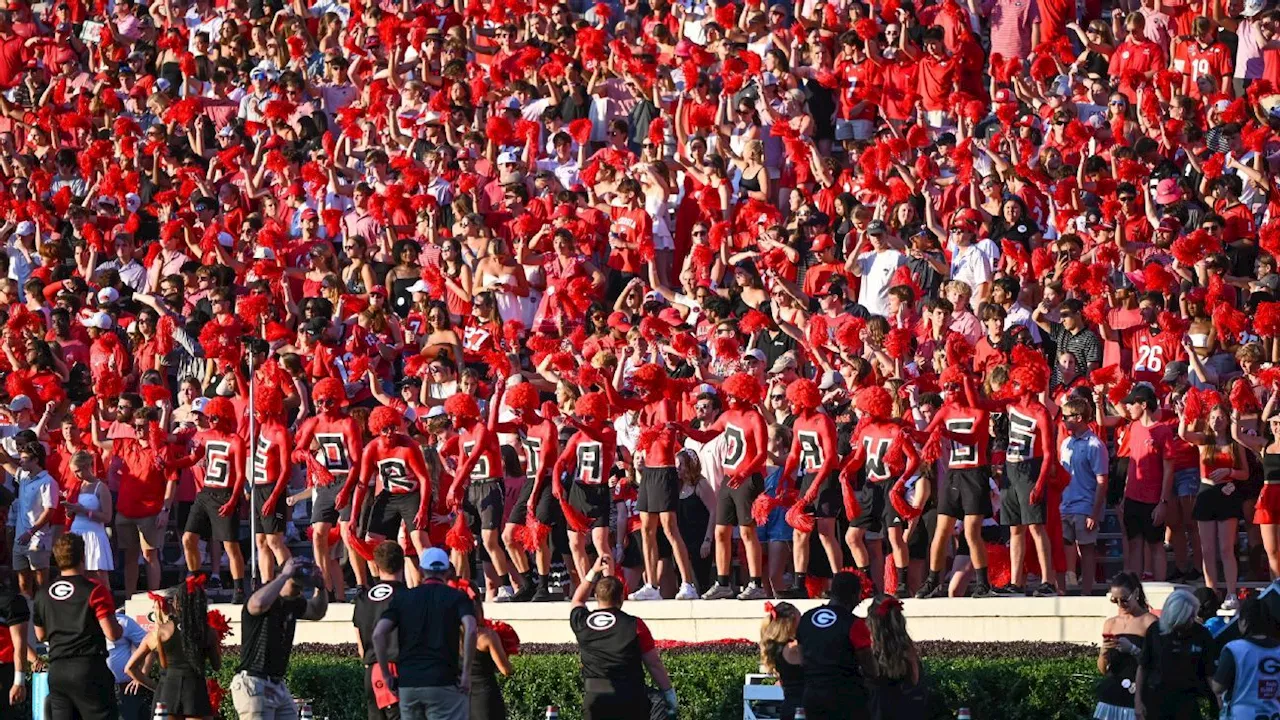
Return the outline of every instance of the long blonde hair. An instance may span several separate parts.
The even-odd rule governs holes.
[[[784,650],[795,638],[796,630],[801,616],[797,608],[790,603],[781,602],[774,605],[768,605],[769,613],[762,623],[761,630],[760,648],[761,664],[768,672],[776,674]]]

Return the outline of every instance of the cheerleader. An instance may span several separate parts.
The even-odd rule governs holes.
[[[1277,399],[1280,395],[1280,386],[1273,387],[1261,416],[1266,419],[1266,425],[1263,429],[1264,436],[1260,437],[1241,428],[1241,417],[1233,412],[1231,426],[1233,439],[1242,446],[1260,456],[1263,474],[1261,492],[1255,503],[1253,521],[1259,527],[1273,580],[1280,577],[1280,412],[1276,412]]]
[[[487,622],[484,615],[482,596],[470,591],[475,607],[475,617],[478,622],[475,657],[472,665],[470,715],[471,720],[506,720],[508,716],[498,679],[498,675],[509,676],[513,670],[506,646],[497,629],[498,625]]]
[[[795,606],[787,602],[772,603],[765,602],[767,616],[762,624],[759,644],[762,668],[777,678],[783,692],[783,703],[779,711],[779,720],[792,720],[803,695],[804,675],[800,648],[795,638],[796,631],[801,615]]]
[[[192,575],[168,593],[168,602],[158,609],[156,626],[129,659],[124,671],[132,680],[152,691],[157,702],[167,705],[170,718],[200,720],[213,717],[215,712],[210,700],[206,678],[206,665],[217,671],[221,664],[219,640],[215,631],[208,623],[208,600],[204,587],[205,575]],[[157,654],[162,671],[160,682],[156,683],[143,669],[145,659],[152,653]]]
[[[1235,610],[1238,571],[1235,544],[1238,523],[1243,513],[1243,493],[1238,484],[1248,478],[1248,468],[1243,447],[1231,441],[1229,414],[1217,392],[1191,389],[1179,419],[1179,434],[1182,439],[1199,449],[1201,481],[1193,509],[1193,518],[1197,521],[1201,544],[1206,586],[1218,589],[1215,559],[1221,559],[1226,594],[1225,609]],[[1202,412],[1205,416],[1202,431],[1197,431]]]

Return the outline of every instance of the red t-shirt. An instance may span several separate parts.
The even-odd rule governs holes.
[[[941,58],[926,56],[919,61],[919,92],[923,106],[928,111],[946,110],[951,107],[952,94],[954,94],[958,62],[954,57],[948,56]]]
[[[1127,443],[1130,461],[1124,497],[1140,502],[1150,504],[1158,503],[1162,494],[1164,461],[1174,452],[1175,431],[1166,423],[1156,423],[1148,427],[1140,421],[1130,423],[1127,430]]]

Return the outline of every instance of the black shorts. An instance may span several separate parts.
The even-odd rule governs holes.
[[[817,518],[835,518],[843,514],[843,501],[837,475],[832,474],[825,480],[817,493],[815,500],[805,508]],[[799,493],[804,496],[813,484],[816,474],[805,474],[801,483]]]
[[[1043,458],[1034,458],[1026,461],[1005,463],[1005,486],[1001,493],[1001,525],[1012,526],[1044,525],[1047,517],[1046,498],[1041,498],[1040,504],[1032,504],[1030,498],[1041,471]]]
[[[634,687],[605,680],[587,679],[584,683],[585,687],[583,697],[583,720],[650,720],[651,704],[643,684],[638,684]]]
[[[340,512],[336,507],[336,500],[345,483],[345,478],[339,478],[329,485],[315,487],[313,493],[313,502],[311,516],[311,523],[337,524],[340,520],[349,520],[351,516],[351,502]]]
[[[752,506],[756,499],[764,490],[764,477],[760,474],[755,474],[749,478],[736,488],[730,488],[726,479],[716,491],[716,525],[725,526],[756,527],[752,515]]]
[[[503,526],[504,502],[504,485],[501,479],[493,479],[481,482],[471,481],[462,506],[462,510],[473,533],[477,534],[484,530],[498,530]]]
[[[372,666],[366,666],[366,671],[364,677],[367,713],[368,720],[399,720],[400,716],[398,703],[389,706],[385,709],[379,708],[376,701],[373,690],[372,677]]]
[[[535,506],[535,518],[544,525],[551,526],[557,522],[559,509],[556,501],[548,483],[544,483],[540,491]],[[527,520],[527,506],[533,490],[534,478],[526,478],[506,523],[514,525],[524,525]]]
[[[48,719],[57,720],[118,720],[114,677],[102,657],[74,657],[53,661],[48,665],[49,683],[48,706]]]
[[[1211,485],[1202,483],[1194,501],[1192,516],[1197,522],[1217,522],[1243,518],[1243,504],[1245,499],[1240,482]],[[1223,491],[1229,484],[1234,490],[1229,494]]]
[[[806,717],[816,720],[862,720],[870,716],[867,709],[868,699],[866,692],[854,688],[825,685],[819,686],[807,686],[803,693],[801,703],[806,712]]]
[[[1152,513],[1157,505],[1149,503],[1144,503],[1125,497],[1123,517],[1125,535],[1128,539],[1141,538],[1144,542],[1151,543],[1163,542],[1165,527],[1164,523],[1157,525],[1152,521]]]
[[[992,513],[988,468],[970,468],[968,469],[948,469],[947,474],[947,482],[938,501],[938,514],[959,519],[971,515],[990,517]]]
[[[857,518],[850,518],[850,527],[864,530],[871,533],[880,533],[884,531],[884,517],[886,512],[885,508],[892,504],[887,502],[887,488],[885,482],[874,482],[864,481],[854,493],[860,505],[861,511]]]
[[[612,498],[610,486],[604,484],[590,485],[575,482],[570,485],[568,492],[568,498],[569,504],[592,520],[591,528],[608,528],[610,519],[610,505]]]
[[[210,717],[213,713],[208,694],[208,688],[204,674],[191,670],[171,670],[162,673],[161,680],[156,696],[157,702],[163,702],[167,706],[171,717]]]
[[[232,490],[226,489],[204,489],[197,494],[185,526],[185,532],[194,533],[204,540],[230,542],[239,540],[239,528],[240,522],[238,509],[228,517],[222,517],[218,510],[231,499]]]
[[[368,533],[393,541],[397,540],[402,522],[407,531],[418,530],[415,520],[420,508],[421,498],[420,490],[410,493],[396,494],[385,491],[373,498]]]
[[[674,512],[679,501],[680,489],[680,481],[676,467],[663,467],[655,468],[643,467],[641,473],[638,494],[637,511],[643,513],[651,513]]]
[[[288,506],[283,495],[278,500],[272,513],[268,515],[262,512],[274,489],[273,485],[255,485],[254,492],[255,511],[257,516],[256,534],[277,534],[285,532],[286,522],[286,510]]]

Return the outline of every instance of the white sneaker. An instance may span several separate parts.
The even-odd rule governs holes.
[[[497,590],[495,597],[494,602],[500,603],[511,602],[513,599],[515,594],[511,585],[504,585]]]
[[[678,600],[695,600],[700,598],[699,594],[695,585],[688,583],[683,583],[675,597]]]
[[[628,599],[632,601],[639,601],[662,600],[661,592],[656,588],[647,583],[638,590],[630,594]]]
[[[1239,608],[1239,600],[1234,596],[1228,596],[1220,606],[1220,610],[1230,612],[1236,612]]]

